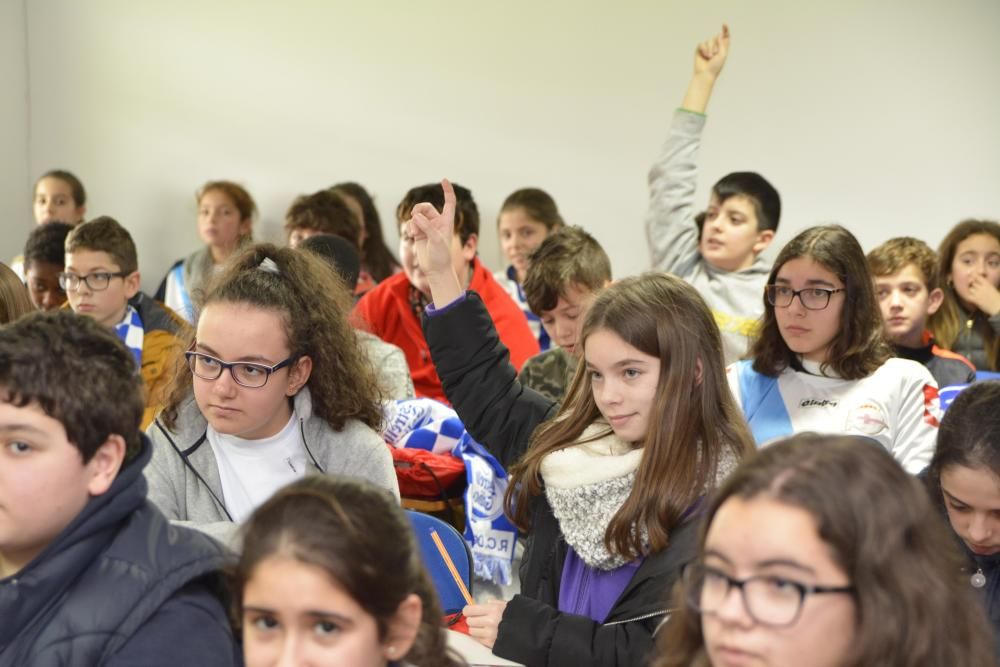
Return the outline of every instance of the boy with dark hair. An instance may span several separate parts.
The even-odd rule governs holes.
[[[401,348],[406,356],[417,396],[447,402],[421,327],[421,320],[425,307],[431,303],[429,282],[417,264],[412,240],[406,232],[413,206],[422,202],[429,202],[440,211],[444,204],[444,194],[439,182],[411,188],[397,207],[397,222],[400,226],[400,255],[403,271],[385,280],[365,295],[355,307],[354,314],[358,324],[386,341]],[[452,263],[463,285],[479,294],[496,325],[501,339],[508,348],[512,364],[519,370],[527,359],[539,352],[538,341],[533,335],[521,310],[476,257],[479,225],[478,209],[470,191],[462,186],[454,185],[457,201],[455,217],[455,234],[451,244]]]
[[[60,307],[66,300],[66,294],[59,283],[59,274],[64,270],[64,247],[66,237],[74,226],[63,222],[52,222],[36,226],[29,235],[23,253],[23,264],[26,284],[33,304],[40,310],[53,310]]]
[[[944,296],[940,281],[937,257],[934,251],[924,242],[912,237],[896,237],[868,252],[867,259],[875,281],[887,337],[893,346],[896,356],[920,362],[928,368],[940,387],[969,384],[975,380],[975,367],[964,356],[938,347],[926,327],[927,320],[941,307]]]
[[[363,223],[351,209],[342,197],[327,189],[298,197],[287,210],[284,226],[290,247],[296,248],[302,242],[312,236],[323,234],[336,236],[346,240],[360,252],[364,238],[364,230]],[[376,283],[368,273],[361,271],[353,289],[354,295],[359,296],[370,290]]]
[[[521,383],[536,390],[557,402],[562,402],[577,367],[580,351],[577,346],[580,331],[587,308],[598,292],[611,282],[612,276],[610,260],[598,242],[579,226],[563,227],[547,237],[532,255],[523,288],[530,308],[540,319],[551,339],[557,346],[531,358],[524,365],[519,376]]]
[[[226,555],[220,545],[198,532],[174,526],[146,499],[147,486],[141,470],[151,458],[151,443],[139,430],[143,409],[140,384],[131,354],[113,334],[91,320],[64,310],[50,313],[34,313],[0,330],[0,620],[0,665],[238,665],[240,660],[222,601],[216,596]]]
[[[705,112],[714,85],[728,56],[729,29],[724,25],[719,35],[700,44],[696,50],[694,72],[681,107],[675,113],[661,157],[649,172],[650,200],[646,221],[646,230],[654,268],[676,274],[698,289],[711,309],[721,330],[727,364],[745,355],[763,311],[763,292],[771,264],[758,257],[773,240],[779,222],[781,207],[779,193],[765,178],[754,172],[733,172],[723,177],[713,187],[703,224],[696,223],[694,200],[697,172],[696,160],[706,119]]]
[[[112,329],[132,352],[145,386],[146,408],[142,422],[142,430],[148,426],[164,401],[177,364],[184,351],[182,338],[187,326],[173,311],[139,291],[140,279],[135,246],[129,232],[111,217],[103,216],[76,226],[67,237],[65,245],[65,270],[60,276],[60,284],[66,292],[73,312],[92,318],[107,328]]]

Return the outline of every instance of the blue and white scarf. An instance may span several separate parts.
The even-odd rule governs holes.
[[[123,318],[121,322],[115,326],[115,331],[118,336],[132,352],[136,362],[137,368],[141,368],[142,360],[142,353],[144,338],[144,325],[136,309],[132,306],[128,305]]]
[[[462,459],[465,466],[468,485],[465,494],[466,527],[464,537],[473,554],[475,576],[506,586],[512,582],[512,564],[517,535],[517,531],[503,512],[503,499],[508,483],[507,473],[493,455],[469,435],[455,412],[446,406],[432,399],[422,399],[388,401],[385,405],[383,438],[393,446],[424,449],[439,454],[449,454]]]

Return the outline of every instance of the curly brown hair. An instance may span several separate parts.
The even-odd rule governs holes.
[[[822,369],[831,368],[843,379],[856,380],[868,377],[893,356],[884,336],[884,326],[872,276],[864,252],[856,238],[845,228],[839,225],[826,225],[807,228],[783,247],[775,261],[767,281],[767,285],[773,285],[781,268],[790,260],[807,256],[839,277],[846,289],[840,328],[830,348],[828,360],[823,363]],[[774,308],[763,293],[764,313],[758,334],[752,345],[753,370],[774,378],[787,368],[801,368],[797,356],[784,341],[778,326]]]
[[[314,412],[335,430],[341,430],[349,419],[356,419],[376,430],[380,428],[382,417],[380,394],[372,366],[367,360],[348,318],[354,300],[341,277],[323,260],[311,254],[267,244],[259,244],[247,248],[227,264],[225,270],[194,294],[199,312],[213,302],[247,304],[281,314],[291,352],[312,358],[312,372],[307,383],[310,390]],[[171,430],[176,428],[180,405],[188,398],[192,390],[191,372],[181,372],[177,376],[162,414],[162,421]],[[277,266],[277,273],[258,268],[267,258]]]

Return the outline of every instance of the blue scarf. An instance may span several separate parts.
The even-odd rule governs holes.
[[[142,353],[144,338],[144,325],[136,309],[129,304],[121,322],[115,326],[115,331],[118,336],[132,352],[136,362],[137,368],[141,368],[142,360]]]

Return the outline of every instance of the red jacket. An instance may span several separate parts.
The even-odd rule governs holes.
[[[406,356],[417,396],[431,398],[448,403],[433,364],[420,322],[414,314],[409,301],[410,283],[405,273],[401,272],[384,280],[361,298],[354,308],[354,318],[357,325],[370,331],[384,340],[401,348]],[[525,361],[539,352],[538,342],[532,333],[520,308],[509,296],[505,290],[476,257],[473,261],[470,289],[479,294],[495,324],[501,340],[509,350],[511,363],[519,370]]]

